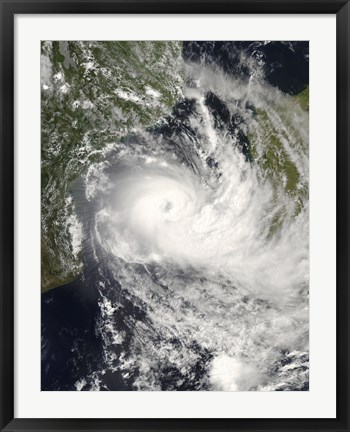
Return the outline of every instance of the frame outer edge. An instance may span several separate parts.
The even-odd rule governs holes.
[[[222,13],[247,14],[251,13],[264,14],[283,14],[288,13],[293,14],[297,13],[312,14],[336,13],[346,4],[348,0],[216,0],[106,0],[97,1],[95,0],[0,0],[6,4],[11,4],[12,12],[24,14],[32,13],[45,14],[57,13],[90,14],[126,13],[130,14],[134,13],[145,14],[149,13],[162,14],[172,13],[175,14],[215,14]]]
[[[53,13],[59,4],[62,9],[70,9],[66,2],[54,2],[47,0],[46,5],[42,2],[25,1],[21,3],[0,0],[1,32],[0,83],[2,95],[0,99],[0,129],[1,133],[0,154],[0,274],[1,282],[0,303],[0,430],[8,431],[41,430],[82,430],[88,419],[14,419],[14,342],[13,338],[14,300],[13,288],[14,284],[14,176],[14,148],[13,144],[14,98],[13,88],[14,80],[14,11],[29,13],[37,12],[30,7],[35,4],[38,13],[42,10],[48,11],[52,5]],[[337,408],[337,420],[329,424],[330,430],[348,431],[348,414],[350,410],[348,394],[349,386],[348,362],[350,351],[348,336],[349,328],[349,298],[348,294],[349,284],[349,254],[350,237],[348,228],[349,220],[349,205],[350,177],[347,169],[350,165],[349,136],[350,93],[349,78],[350,65],[349,44],[350,9],[348,0],[344,6],[344,2],[334,2],[332,12],[339,4],[337,18],[342,24],[343,32],[340,36],[337,22],[337,44],[340,48],[337,54],[341,52],[342,60],[337,56],[337,165],[341,172],[337,172],[337,183],[344,185],[341,196],[337,189],[337,236],[338,268],[339,282],[345,284],[342,295],[337,301],[337,309],[340,314],[337,320],[337,327],[342,326],[342,335],[337,334],[337,386],[341,386],[337,396],[342,396],[341,404]],[[112,421],[101,419],[95,419],[100,426],[99,430],[152,430],[147,423],[141,428],[129,424],[127,428],[119,427]],[[316,425],[320,419],[315,419],[314,427],[305,427],[298,430],[321,430]],[[266,431],[276,429],[271,421],[271,427],[263,426]],[[330,10],[329,3],[319,1],[320,10],[325,3]],[[300,8],[300,2],[295,1],[296,8]],[[5,58],[12,61],[5,66]],[[296,430],[290,422],[289,430]],[[175,421],[172,430],[177,429]],[[233,430],[232,426],[225,430]],[[326,13],[319,11],[314,13]],[[271,4],[276,2],[266,2]]]
[[[13,113],[14,101],[14,74],[13,59],[14,45],[13,22],[14,16],[10,4],[1,1],[0,11],[1,15],[1,91],[2,95],[0,108],[1,120],[0,167],[1,165],[0,182],[0,275],[1,280],[0,307],[0,371],[1,375],[0,396],[1,403],[0,414],[0,427],[2,428],[14,418],[14,285],[14,165],[14,128],[13,124],[14,117]]]
[[[349,300],[349,247],[350,243],[349,230],[349,199],[350,183],[349,169],[350,165],[349,118],[350,111],[349,74],[350,66],[349,43],[350,9],[350,4],[348,3],[337,13],[337,116],[336,122],[337,130],[337,183],[336,202],[337,214],[336,218],[337,224],[337,264],[337,297],[336,301],[337,309],[337,334],[336,338],[337,364],[336,376],[337,388],[337,418],[345,430],[349,430],[349,362],[350,357],[349,330],[349,313],[350,309]]]

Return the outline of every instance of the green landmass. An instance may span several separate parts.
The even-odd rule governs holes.
[[[308,129],[308,116],[302,113],[308,111],[309,87],[296,96],[285,95],[285,101],[275,101],[274,111],[278,112],[283,122],[293,133],[294,141],[288,136],[288,132],[280,128],[274,117],[274,112],[270,113],[269,112],[258,108],[254,109],[252,125],[248,134],[249,147],[253,162],[261,168],[260,172],[274,187],[274,202],[277,210],[271,214],[271,219],[269,236],[274,235],[283,225],[287,213],[282,206],[278,207],[279,201],[279,191],[282,190],[295,199],[294,216],[298,216],[308,199],[308,178],[304,178],[300,172],[295,161],[293,161],[288,151],[286,143],[292,148],[293,154],[308,155],[308,148],[305,148],[305,140],[301,135],[301,130],[297,128],[298,123],[292,121],[293,116],[299,115],[300,119],[306,123],[305,127]],[[291,97],[295,99],[303,110],[298,113],[289,101]]]
[[[109,145],[118,141],[139,125],[147,126],[152,125],[166,115],[179,97],[179,90],[182,77],[177,67],[181,58],[182,46],[177,42],[46,42],[42,42],[42,58],[41,77],[42,85],[41,136],[42,150],[41,179],[42,199],[41,290],[45,291],[73,280],[81,272],[81,254],[73,249],[72,242],[74,227],[71,216],[74,212],[74,204],[68,200],[69,184],[80,175],[92,163],[102,158],[103,150]]]
[[[309,111],[309,86],[307,86],[302,92],[295,96],[295,98],[299,103],[302,108],[306,111]]]

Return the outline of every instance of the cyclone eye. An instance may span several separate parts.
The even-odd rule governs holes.
[[[164,208],[164,213],[169,213],[173,206],[173,205],[170,201],[166,201]]]

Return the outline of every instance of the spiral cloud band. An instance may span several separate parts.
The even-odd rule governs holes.
[[[133,389],[161,389],[168,371],[176,369],[176,382],[166,384],[177,389],[189,380],[194,387],[221,390],[236,390],[302,388],[308,380],[307,352],[308,330],[308,200],[307,113],[298,106],[293,98],[258,80],[246,82],[229,78],[219,70],[187,64],[187,75],[197,81],[183,90],[190,102],[182,108],[187,121],[153,131],[140,130],[124,144],[119,144],[104,161],[91,167],[85,178],[85,193],[94,210],[92,232],[94,256],[99,263],[102,320],[101,325],[108,368],[121,372],[126,380],[137,371]],[[126,307],[121,299],[113,294],[113,281],[118,281],[119,290],[125,293],[136,309],[147,313],[143,319],[134,317],[128,325],[132,327],[133,338],[115,318],[116,311]],[[229,115],[238,119],[233,134],[229,134],[220,117],[211,107],[209,96],[215,94],[225,106]],[[239,140],[241,130],[250,137],[255,156],[247,155]],[[280,171],[264,160],[269,145],[275,145],[273,156]],[[195,370],[201,367],[210,371],[195,379]],[[108,275],[103,269],[108,261]]]

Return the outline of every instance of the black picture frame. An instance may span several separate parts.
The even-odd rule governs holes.
[[[349,149],[349,85],[350,79],[349,72],[350,62],[349,43],[350,9],[349,0],[187,0],[120,1],[116,0],[90,1],[49,0],[0,0],[1,26],[1,90],[0,113],[1,129],[0,161],[1,165],[0,188],[0,270],[1,280],[0,299],[1,303],[0,320],[0,431],[119,431],[134,430],[141,431],[179,430],[285,431],[349,431],[349,425],[349,276],[349,198],[349,173],[350,166]],[[336,315],[337,335],[336,339],[337,351],[336,392],[337,398],[336,419],[309,418],[305,419],[246,419],[242,418],[226,419],[69,419],[36,419],[14,418],[14,216],[14,19],[16,14],[59,14],[141,13],[192,14],[244,13],[267,14],[336,14],[337,47],[336,52],[337,84],[337,135],[336,139],[337,187],[336,195],[337,227],[337,290]]]

